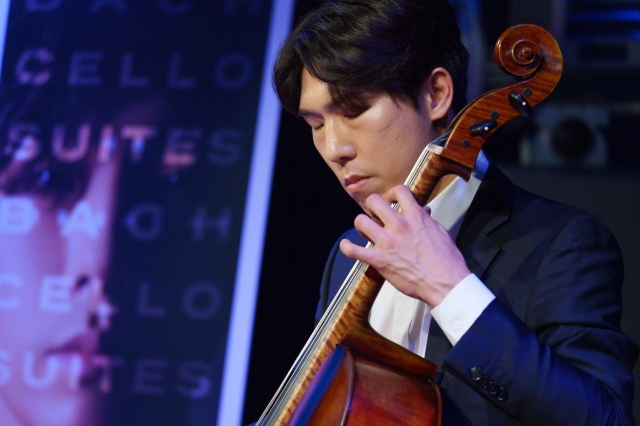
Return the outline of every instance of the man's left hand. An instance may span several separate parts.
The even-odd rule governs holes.
[[[404,294],[421,300],[434,307],[439,305],[446,295],[463,279],[470,274],[463,257],[446,230],[430,216],[430,209],[421,207],[406,186],[401,185],[393,188],[388,194],[399,204],[401,211],[397,212],[392,209],[387,201],[377,194],[370,195],[365,202],[368,210],[378,217],[383,226],[379,225],[368,216],[361,214],[355,220],[355,226],[359,233],[376,245],[372,250],[357,245],[344,238],[340,243],[340,249],[348,257],[362,261],[372,266],[388,281]]]

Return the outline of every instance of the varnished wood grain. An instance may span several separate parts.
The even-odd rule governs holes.
[[[321,367],[291,418],[290,424],[312,426],[340,425],[345,423],[349,414],[355,379],[355,363],[351,351],[338,346],[331,354]]]
[[[400,370],[384,366],[354,352],[355,364],[355,370],[354,390],[348,419],[344,424],[350,426],[405,426],[409,425],[436,426],[441,425],[441,413],[442,409],[440,393],[436,384],[422,376],[413,375]]]
[[[508,94],[515,91],[524,96],[527,102],[533,107],[543,100],[554,90],[561,76],[563,65],[562,55],[556,40],[545,30],[535,25],[525,24],[512,27],[504,32],[496,44],[494,51],[495,60],[502,70],[515,77],[524,79],[502,88],[490,92],[473,101],[459,113],[449,128],[452,132],[441,155],[472,169],[480,150],[488,138],[501,126],[518,115],[508,102]],[[499,114],[496,128],[480,136],[471,136],[468,131],[470,126],[482,120],[489,120],[493,111]],[[526,58],[527,48],[537,46],[531,50],[532,58]],[[526,88],[532,92],[528,97],[524,95]],[[469,141],[468,148],[463,145],[464,139]]]
[[[339,366],[332,365],[332,371],[327,372],[325,363],[312,383],[293,416],[290,423],[294,425],[317,426],[339,425],[350,426],[401,426],[418,424],[428,426],[438,426],[441,421],[441,400],[438,388],[429,376],[411,373],[378,363],[352,349],[340,347],[331,354],[333,365],[339,358]],[[313,410],[313,414],[310,418],[301,413]],[[318,383],[328,379],[331,383]]]

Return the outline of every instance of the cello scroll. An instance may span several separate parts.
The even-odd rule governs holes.
[[[514,83],[489,92],[473,101],[462,110],[454,120],[449,128],[451,133],[442,152],[441,156],[471,169],[474,167],[478,153],[486,141],[499,127],[519,115],[530,115],[533,107],[543,100],[554,90],[561,76],[563,65],[562,55],[558,44],[551,34],[542,28],[531,24],[524,24],[509,28],[501,36],[495,45],[494,54],[495,61],[502,70],[516,79]]]

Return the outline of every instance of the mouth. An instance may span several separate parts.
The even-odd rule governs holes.
[[[76,353],[90,355],[97,352],[99,343],[100,333],[94,330],[87,330],[73,336],[59,345],[51,347],[46,351],[47,355],[51,355],[71,353]]]
[[[344,179],[344,186],[347,192],[352,196],[358,192],[369,182],[370,178],[363,176],[352,175]]]
[[[100,333],[90,330],[76,335],[59,345],[52,347],[45,351],[45,357],[57,358],[61,368],[64,370],[69,377],[69,387],[73,389],[94,382],[99,371],[94,358],[98,355]]]

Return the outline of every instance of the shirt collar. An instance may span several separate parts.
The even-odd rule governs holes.
[[[465,215],[473,199],[488,168],[488,160],[482,151],[479,152],[475,167],[472,171],[468,183],[458,176],[439,194],[427,205],[431,208],[431,214],[432,218],[441,224],[444,228],[448,230],[451,237],[455,239],[459,230]]]

